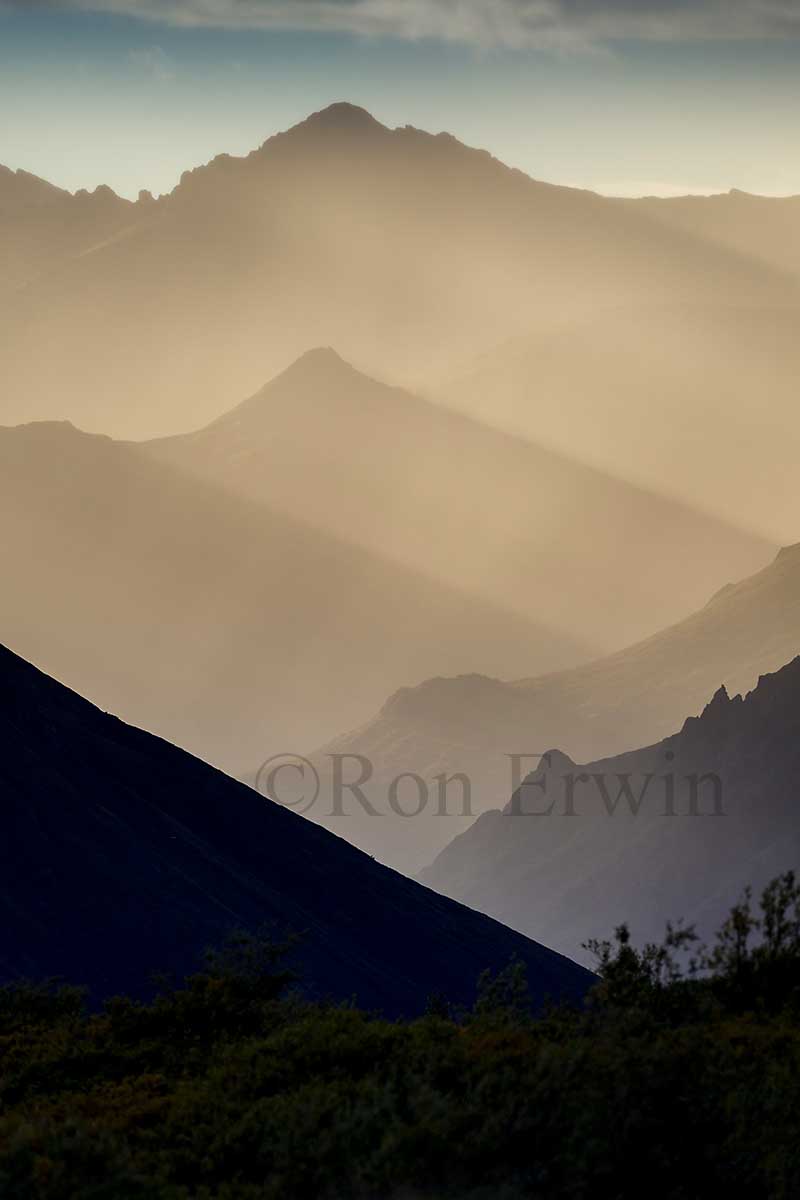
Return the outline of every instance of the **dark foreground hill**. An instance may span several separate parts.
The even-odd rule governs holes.
[[[531,929],[564,952],[579,954],[582,942],[628,920],[636,940],[661,936],[666,916],[682,916],[707,937],[749,883],[759,888],[800,861],[800,657],[774,674],[764,677],[747,697],[730,697],[722,687],[700,717],[687,720],[679,732],[656,745],[580,767],[554,751],[502,811],[488,812],[448,847],[422,876],[427,883],[524,931]]]
[[[350,997],[391,1014],[414,1013],[436,990],[467,1001],[483,968],[502,968],[515,954],[524,962],[537,993],[578,997],[592,978],[577,965],[377,864],[352,847],[170,745],[108,716],[0,647],[0,878],[0,978],[59,976],[90,985],[97,998],[122,990],[140,992],[149,971],[189,972],[209,944],[221,943],[233,928],[250,929],[271,923],[278,935],[293,932],[306,935],[298,951],[307,986],[318,993]]]

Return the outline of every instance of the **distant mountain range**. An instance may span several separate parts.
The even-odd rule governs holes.
[[[0,429],[0,522],[5,570],[0,625],[7,643],[107,708],[250,780],[268,754],[310,746],[369,757],[374,773],[368,788],[386,819],[355,815],[341,832],[392,864],[416,871],[468,823],[469,817],[405,819],[386,813],[387,788],[399,773],[469,775],[475,813],[508,800],[510,755],[558,747],[585,761],[669,736],[723,683],[742,691],[798,653],[800,578],[797,547],[759,571],[799,526],[796,490],[800,203],[730,195],[702,201],[620,201],[538,182],[447,136],[384,127],[361,109],[339,103],[240,158],[223,155],[185,175],[170,196],[126,202],[105,188],[73,196],[33,176],[0,168],[0,251],[8,265],[0,285],[0,420],[45,422]],[[363,721],[392,692],[378,718]]]
[[[628,921],[634,940],[662,939],[666,920],[683,918],[708,939],[748,885],[757,893],[776,875],[796,867],[800,857],[800,807],[797,784],[800,767],[800,657],[773,675],[765,676],[745,699],[720,689],[700,717],[687,720],[679,733],[651,747],[579,767],[559,752],[553,753],[504,810],[487,813],[443,852],[421,877],[426,883],[524,931],[534,930],[563,952],[578,955],[586,935],[605,937],[610,928]]]
[[[178,432],[218,417],[231,395],[247,395],[313,345],[335,345],[346,358],[393,382],[423,384],[514,338],[557,324],[593,322],[617,311],[672,306],[796,310],[800,300],[797,272],[778,260],[779,242],[797,236],[797,207],[754,199],[718,237],[716,219],[645,203],[618,201],[533,180],[445,134],[434,136],[409,127],[389,131],[362,110],[342,103],[315,115],[241,159],[223,155],[185,175],[169,197],[128,205],[102,192],[82,200],[52,197],[62,225],[81,207],[103,209],[93,233],[76,237],[28,237],[29,221],[42,221],[40,186],[29,185],[35,217],[3,205],[3,192],[22,187],[10,172],[0,178],[0,240],[19,244],[13,284],[0,298],[0,369],[5,383],[0,418],[5,422],[64,417],[95,431],[131,438]],[[535,407],[559,403],[532,377],[527,381]]]
[[[429,995],[439,991],[457,1003],[469,1003],[480,971],[502,969],[514,956],[526,964],[534,997],[581,998],[592,977],[574,963],[380,866],[345,843],[238,784],[172,746],[109,717],[0,646],[0,737],[2,784],[0,855],[0,983],[23,976],[39,980],[55,976],[91,986],[94,1001],[122,991],[140,996],[152,970],[181,975],[197,968],[204,948],[222,943],[230,931],[269,929],[279,940],[289,931],[305,936],[297,953],[308,990],[396,1015],[420,1013]]]
[[[567,635],[585,647],[583,658],[627,644],[690,612],[724,581],[748,574],[767,562],[775,550],[763,540],[569,459],[362,375],[328,348],[308,353],[245,402],[200,431],[149,444],[156,457],[204,481],[280,511],[438,581],[554,631],[553,663]],[[519,647],[530,662],[535,649]]]
[[[363,721],[399,683],[415,684],[433,668],[450,674],[469,662],[475,669],[505,673],[579,661],[586,652],[582,643],[353,544],[268,506],[238,497],[155,459],[146,449],[79,432],[69,425],[45,423],[0,430],[0,541],[3,551],[0,627],[8,645],[120,717],[150,729],[236,774],[251,773],[268,755],[322,742],[343,725]]]
[[[0,313],[8,317],[4,303],[19,291],[43,276],[58,271],[71,261],[98,248],[142,219],[148,206],[147,199],[135,205],[119,197],[109,187],[99,187],[92,194],[82,190],[74,195],[24,171],[12,171],[0,165],[0,253],[4,269],[0,278]]]
[[[359,725],[396,687],[466,670],[511,678],[572,666],[687,609],[732,573],[750,570],[770,552],[762,541],[360,375],[330,350],[310,353],[252,398],[203,431],[157,442],[128,444],[81,432],[66,423],[38,423],[0,430],[0,519],[6,570],[0,615],[8,644],[112,712],[168,738],[237,776],[250,777],[270,754],[322,744],[342,727]],[[659,544],[659,553],[643,570],[630,552],[640,542]],[[678,580],[678,567],[695,566]]]
[[[366,815],[351,795],[346,796],[349,819],[330,818],[330,828],[342,828],[350,839],[386,861],[413,870],[431,846],[442,847],[471,823],[461,814],[460,789],[454,786],[447,819],[436,816],[436,780],[440,775],[466,774],[471,781],[473,814],[506,804],[511,788],[511,755],[540,754],[555,746],[582,763],[663,739],[680,727],[686,716],[698,713],[722,683],[734,694],[752,689],[760,675],[779,669],[800,652],[800,547],[784,548],[770,566],[753,576],[722,589],[703,609],[668,629],[626,649],[571,670],[508,684],[478,675],[434,679],[395,694],[371,722],[335,740],[314,756],[324,779],[331,783],[331,754],[362,755],[370,761],[374,775],[362,790],[382,818]],[[431,799],[426,816],[407,821],[392,812],[387,799],[391,782],[402,772],[415,772],[429,784]],[[522,765],[532,770],[535,758]]]

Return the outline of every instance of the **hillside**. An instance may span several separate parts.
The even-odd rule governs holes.
[[[195,968],[205,947],[223,942],[232,929],[272,928],[279,938],[289,931],[306,936],[297,954],[311,990],[383,1009],[389,1015],[417,1013],[435,990],[467,1001],[483,968],[501,969],[514,954],[526,963],[537,993],[580,997],[591,977],[576,965],[382,867],[348,845],[175,748],[110,717],[0,647],[0,738],[3,774],[0,923],[0,979],[56,976],[92,986],[95,999],[128,989],[140,995],[151,970],[183,974]]]
[[[800,276],[800,196],[768,197],[754,195],[732,188],[728,193],[709,196],[687,196],[664,199],[649,197],[631,201],[622,201],[673,228],[711,240],[742,255],[767,264],[774,268]]]
[[[461,816],[460,789],[453,788],[448,819],[435,816],[436,777],[464,773],[471,780],[472,814],[505,804],[511,790],[511,754],[541,754],[556,745],[580,763],[664,739],[682,725],[686,715],[698,713],[722,683],[734,694],[752,689],[760,675],[777,670],[800,652],[800,545],[785,548],[766,569],[717,593],[704,608],[668,629],[622,651],[567,671],[508,684],[478,675],[435,679],[394,695],[371,722],[329,744],[314,758],[329,786],[331,781],[330,753],[364,755],[372,764],[373,778],[362,790],[384,819],[360,817],[360,808],[349,798],[348,837],[391,863],[420,864],[427,847],[442,847],[470,823]],[[391,781],[402,772],[415,772],[428,782],[431,800],[428,816],[405,821],[390,812],[388,797]],[[525,770],[535,765],[535,758],[522,764]]]
[[[507,673],[579,660],[584,648],[576,642],[282,514],[187,476],[140,451],[59,423],[0,429],[0,540],[3,546],[4,585],[0,593],[0,622],[8,645],[101,705],[239,775],[273,754],[324,741],[345,723],[358,723],[399,685],[416,683],[434,669],[451,672],[470,662],[475,669]]]
[[[556,752],[503,809],[484,814],[469,830],[450,845],[421,877],[426,883],[524,931],[534,927],[562,952],[579,954],[581,942],[627,921],[636,942],[662,938],[666,919],[681,917],[707,938],[749,884],[757,891],[779,873],[795,868],[800,854],[800,819],[796,783],[800,755],[800,657],[779,671],[763,677],[745,699],[720,689],[698,718],[689,718],[678,733],[653,746],[580,767]]]
[[[3,271],[0,280],[0,312],[7,321],[14,310],[14,298],[22,288],[45,276],[66,268],[70,261],[115,237],[144,217],[149,208],[147,199],[135,205],[119,197],[109,187],[100,187],[91,193],[84,191],[72,194],[24,171],[13,171],[0,164],[0,256],[3,262]]]
[[[628,305],[575,320],[559,316],[487,352],[432,391],[440,401],[529,440],[701,510],[781,544],[794,539],[800,520],[800,506],[794,481],[800,434],[795,397],[800,365],[799,304],[746,306],[733,293],[722,302],[708,305],[699,294],[684,303]]]
[[[327,348],[309,353],[243,403],[200,431],[148,444],[152,455],[210,483],[281,511],[468,594],[556,630],[563,630],[595,651],[617,649],[685,615],[728,579],[747,575],[768,561],[773,548],[758,538],[573,461],[365,376]],[[631,548],[642,545],[659,547],[646,561]],[[614,603],[598,602],[614,594]]]

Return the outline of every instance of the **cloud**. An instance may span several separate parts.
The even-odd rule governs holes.
[[[748,39],[800,36],[800,3],[796,0],[50,0],[50,6],[124,15],[164,25],[236,29],[343,33],[410,40],[433,39],[479,45],[539,48],[590,47],[617,40],[664,41]],[[32,0],[17,0],[17,7],[28,6]]]

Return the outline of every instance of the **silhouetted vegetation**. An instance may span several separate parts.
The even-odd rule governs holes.
[[[243,936],[209,959],[204,970],[147,1004],[115,998],[99,1013],[86,1012],[80,991],[53,985],[18,985],[0,991],[0,1188],[4,1200],[209,1200],[454,1197],[459,1200],[582,1197],[766,1197],[787,1200],[800,1194],[800,888],[790,873],[770,884],[754,911],[749,894],[735,907],[711,948],[699,947],[691,929],[669,928],[664,944],[635,949],[624,926],[611,942],[594,943],[599,980],[583,1010],[560,1007],[532,1017],[521,963],[480,981],[477,1001],[470,1012],[453,1012],[444,997],[433,997],[424,1018],[394,1024],[346,1005],[310,1003],[295,991],[277,948]]]

